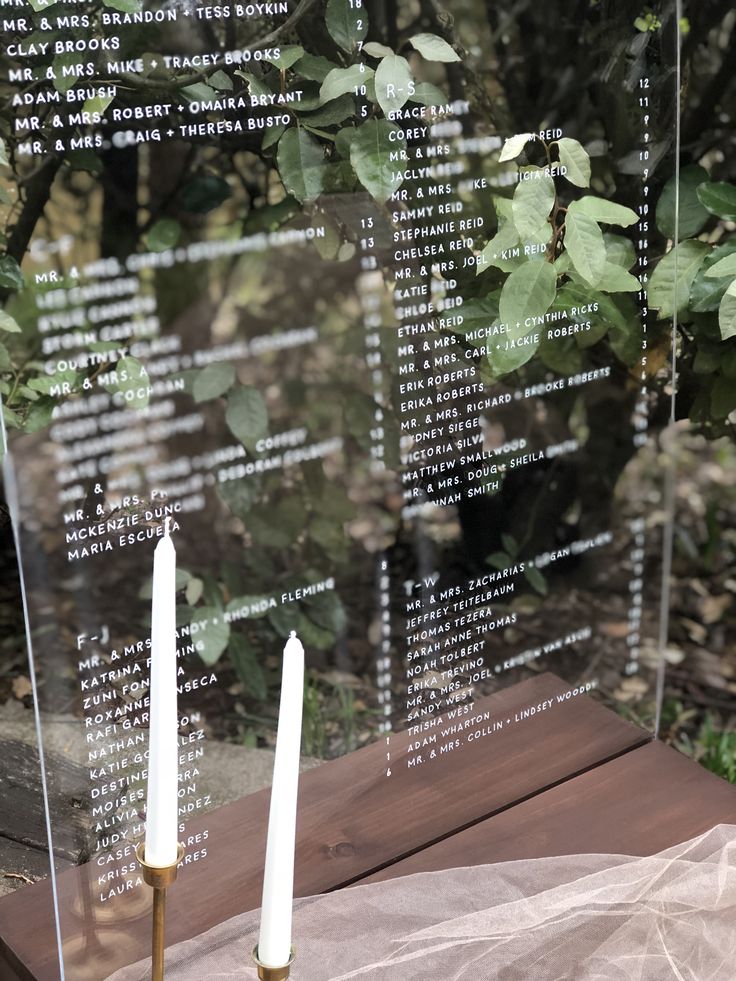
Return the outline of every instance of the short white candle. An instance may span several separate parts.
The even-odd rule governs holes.
[[[304,682],[304,649],[293,630],[283,652],[282,682],[273,777],[271,795],[258,952],[259,961],[269,967],[280,967],[289,962],[291,943],[295,843]]]
[[[155,548],[153,569],[151,655],[149,698],[150,702],[149,749],[145,844],[145,860],[148,865],[167,868],[176,862],[178,846],[178,723],[177,700],[176,608],[175,603],[176,553],[169,531],[167,518],[164,536]]]

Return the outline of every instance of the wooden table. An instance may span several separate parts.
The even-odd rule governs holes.
[[[383,741],[303,774],[301,779],[296,882],[297,895],[308,895],[409,873],[538,856],[596,852],[647,855],[695,836],[720,823],[736,823],[736,789],[582,694],[558,706],[555,697],[569,688],[552,674],[543,674],[476,703],[472,715],[490,712],[490,719],[504,726],[420,766],[407,766],[415,737],[400,733],[391,737],[392,777],[385,776],[385,746]],[[190,835],[209,829],[207,858],[195,870],[184,868],[170,896],[167,939],[173,944],[204,931],[223,920],[259,905],[269,792],[260,792],[188,824]],[[0,900],[0,978],[4,981],[58,981],[50,889],[46,880]],[[126,895],[94,929],[87,924],[87,945],[81,958],[80,920],[66,947],[68,981],[98,981],[119,967],[147,955],[151,920],[138,891],[132,900]],[[88,865],[63,872],[58,878],[61,910],[79,909],[80,897],[90,890],[97,870]],[[550,698],[554,706],[516,722],[517,714]],[[65,911],[64,937],[71,937],[74,917]]]

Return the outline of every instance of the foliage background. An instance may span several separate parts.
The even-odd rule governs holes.
[[[369,89],[373,71],[404,73],[407,55],[424,101],[437,100],[436,85],[455,98],[466,98],[491,132],[525,133],[543,105],[548,119],[576,136],[590,150],[593,183],[598,195],[637,205],[636,170],[625,163],[638,146],[639,132],[623,97],[632,41],[672,49],[673,17],[632,2],[561,4],[554,31],[549,31],[549,8],[529,2],[453,3],[451,11],[430,0],[400,6],[389,0],[365,0],[369,31],[361,39],[354,10],[333,1],[322,14],[319,4],[301,2],[279,40],[284,52],[276,62],[243,75],[173,78],[151,71],[142,86],[122,78],[129,105],[144,102],[151,89],[194,100],[243,89],[272,94],[301,84],[312,99],[299,109],[299,125],[271,135],[189,141],[176,148],[151,146],[148,207],[142,213],[136,198],[142,158],[135,148],[51,153],[39,166],[27,167],[15,156],[11,125],[13,109],[5,92],[6,238],[0,264],[0,285],[8,302],[0,358],[7,425],[29,433],[47,426],[54,403],[38,370],[38,335],[34,336],[28,293],[16,296],[31,237],[42,229],[52,241],[74,211],[81,217],[75,233],[80,255],[122,258],[142,248],[156,250],[197,235],[207,221],[248,231],[277,227],[323,207],[319,195],[360,192],[382,202],[391,188],[380,143],[388,105]],[[736,254],[733,135],[734,15],[728,3],[710,2],[687,9],[683,43],[681,258],[678,283],[666,254],[673,227],[674,193],[666,162],[654,172],[651,188],[655,217],[648,232],[655,259],[649,301],[661,316],[652,334],[652,376],[666,360],[673,288],[679,302],[679,414],[683,431],[675,568],[677,574],[666,720],[668,736],[708,759],[723,759],[722,743],[713,751],[712,728],[729,727],[736,659],[727,635],[734,588],[731,483],[736,377],[736,301],[732,289],[736,271],[728,262],[709,276],[716,263]],[[311,698],[312,751],[344,750],[342,733],[372,730],[364,672],[346,678],[325,662],[317,666]],[[294,623],[268,624],[262,641],[235,640],[230,651],[246,708],[232,730],[244,741],[267,740],[270,724],[259,709],[276,680],[275,666],[257,655],[274,630],[283,634]],[[234,434],[246,442],[267,425],[264,407],[248,384],[214,372],[188,379],[195,398],[219,401]],[[260,504],[240,497],[227,503],[247,516],[259,544],[273,548],[274,575],[288,574],[277,532],[288,535],[304,524],[304,508],[265,486]],[[329,495],[315,472],[316,491],[307,498],[310,533],[303,544],[307,561],[350,562],[343,542],[335,537],[333,516],[352,517],[350,499],[338,487]],[[181,583],[186,606],[205,611],[243,595],[242,574],[224,568],[214,579],[192,573]],[[596,340],[610,346],[623,366],[635,363],[639,342],[629,289],[611,290],[608,310],[620,329]],[[594,437],[610,462],[610,471],[596,476],[609,494],[632,453],[615,425],[622,408],[613,397]],[[331,600],[300,612],[298,625],[315,647],[329,649],[345,627],[344,605]],[[15,598],[10,591],[4,607],[11,626],[6,636],[5,696],[23,692],[24,665]],[[174,283],[162,270],[154,288],[170,321],[186,311],[206,287],[200,277]],[[493,315],[512,268],[493,268],[461,285],[483,316]],[[325,259],[353,262],[357,236],[342,215],[319,212],[333,230]],[[655,149],[661,161],[672,160],[674,105],[664,95],[657,104]],[[546,352],[545,366],[568,374],[599,356],[574,344]],[[615,694],[637,718],[651,719],[649,690],[628,686]],[[358,450],[366,445],[365,401],[355,398],[347,422]],[[429,33],[450,46],[419,59],[408,40]],[[510,528],[524,544],[542,546],[549,516],[542,511],[529,535]],[[356,40],[389,47],[399,58],[375,47],[365,60],[369,71],[357,69]],[[651,416],[656,426],[665,423],[669,404],[651,388]],[[258,43],[263,25],[239,24],[238,46]],[[151,50],[180,49],[182,38],[151,35],[145,46]],[[657,460],[643,461],[635,475],[641,488],[657,475]],[[461,515],[465,542],[475,540],[482,515]],[[484,553],[509,554],[500,540],[483,540]],[[620,243],[622,276],[633,263],[633,253]],[[211,658],[218,659],[230,638],[212,638]],[[575,491],[588,499],[601,491],[599,482]],[[484,215],[491,230],[497,209],[489,198]],[[500,504],[507,513],[517,488],[509,487]],[[367,85],[366,100],[353,98],[354,84]],[[509,367],[490,364],[490,376],[503,377]],[[532,166],[545,162],[532,152],[522,162]],[[219,268],[221,284],[237,270]],[[339,271],[328,286],[342,291]],[[297,405],[304,392],[289,393]],[[330,418],[316,420],[328,431]],[[594,151],[603,142],[611,153]]]

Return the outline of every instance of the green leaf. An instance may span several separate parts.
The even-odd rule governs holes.
[[[330,126],[341,123],[355,113],[355,100],[353,96],[346,93],[334,100],[326,103],[323,107],[313,112],[301,112],[301,121],[304,126],[309,128],[311,132],[317,132],[313,127]],[[330,133],[325,133],[326,139],[335,139]]]
[[[227,603],[226,610],[231,613],[238,613],[238,618],[253,619],[260,619],[269,614],[269,597],[261,594],[252,594],[246,595],[236,596]],[[247,607],[247,612],[243,609]],[[245,618],[243,615],[245,611]]]
[[[639,280],[620,265],[612,262],[606,261],[604,264],[602,274],[596,285],[598,289],[609,293],[622,292],[638,292],[641,288],[641,284]]]
[[[63,69],[74,69],[80,62],[79,54],[75,52],[67,52],[55,56],[52,63],[52,67],[54,74],[53,84],[55,89],[63,94],[70,90],[80,79],[82,76],[74,73],[65,75]]]
[[[284,605],[270,611],[268,615],[269,622],[273,627],[278,635],[286,639],[292,630],[298,629],[302,616],[301,611],[298,605],[294,604]]]
[[[287,126],[284,122],[279,124],[268,128],[264,135],[261,146],[263,150],[267,149],[279,141]]]
[[[555,187],[554,182],[550,176],[535,170],[528,173],[536,173],[537,176],[524,180],[518,185],[514,194],[512,206],[513,220],[522,240],[533,236],[548,226],[548,220],[555,198]]]
[[[181,94],[189,101],[205,102],[209,102],[217,99],[217,91],[212,87],[202,82],[181,87]]]
[[[661,320],[672,316],[676,307],[678,311],[684,310],[687,306],[693,281],[709,250],[705,243],[693,239],[682,242],[661,259],[652,274],[649,284],[648,297],[650,306],[658,311]],[[674,281],[677,270],[677,282]]]
[[[304,78],[310,81],[323,82],[332,69],[339,67],[325,57],[312,55],[307,53],[293,66],[296,72]]]
[[[521,133],[508,138],[505,142],[499,157],[499,162],[505,162],[515,159],[522,151],[528,142],[533,139],[534,133]]]
[[[299,45],[284,45],[279,48],[279,57],[267,57],[263,59],[282,70],[286,70],[290,68],[304,56],[304,48]]]
[[[504,271],[510,271],[518,265],[520,260],[516,258],[509,257],[508,251],[519,245],[519,236],[514,225],[509,222],[502,226],[485,247],[478,257],[476,275],[479,275],[487,269],[494,266]]]
[[[615,264],[621,267],[625,270],[630,270],[636,259],[636,253],[633,244],[629,239],[622,236],[611,233],[604,233],[604,239],[606,250],[606,258],[608,262]]]
[[[45,428],[51,421],[56,404],[56,400],[52,398],[43,397],[31,405],[27,412],[25,419],[23,428],[28,433],[33,433],[38,432]]]
[[[641,357],[643,334],[641,321],[635,299],[628,295],[619,295],[615,297],[600,294],[598,315],[610,324],[609,339],[612,349],[618,358],[627,365],[637,364]]]
[[[575,185],[581,187],[586,187],[590,186],[591,170],[590,157],[583,147],[577,140],[569,138],[562,138],[557,141],[560,163],[567,168],[566,178]]]
[[[700,185],[697,189],[697,196],[704,207],[711,213],[723,219],[731,221],[736,220],[736,186],[725,182],[708,182]]]
[[[511,558],[513,558],[518,555],[519,549],[519,544],[513,536],[507,533],[502,533],[500,537],[503,547]]]
[[[368,121],[358,128],[350,144],[350,161],[360,182],[377,201],[384,202],[401,186],[402,180],[390,158],[391,152],[406,148],[400,128],[384,119],[375,119]],[[397,134],[398,138],[392,141],[389,137],[391,133]]]
[[[385,45],[375,42],[370,42],[363,45],[362,51],[375,58],[382,58],[382,57],[394,54],[393,50]]]
[[[697,313],[714,311],[718,309],[722,298],[733,278],[732,274],[717,278],[709,276],[710,270],[725,257],[736,256],[736,238],[716,247],[708,254],[693,283],[690,296],[690,310]]]
[[[181,193],[181,203],[184,209],[192,213],[201,214],[207,213],[217,207],[230,197],[231,193],[230,185],[222,178],[214,175],[204,175],[194,179],[185,185]]]
[[[351,4],[350,0],[328,0],[326,11],[326,26],[330,35],[336,43],[348,53],[352,53],[358,42],[364,40],[367,34],[369,25],[367,12],[364,6],[357,7]]]
[[[227,481],[217,486],[217,493],[231,512],[241,518],[249,513],[257,497],[258,489],[256,482],[252,479],[241,478],[236,480]]]
[[[0,311],[0,330],[3,330],[9,333],[21,333],[21,328],[13,318],[4,311]]]
[[[229,75],[227,75],[223,70],[217,70],[207,78],[207,83],[218,90],[227,91],[231,91],[233,88],[233,82]]]
[[[243,78],[248,83],[249,93],[253,96],[273,95],[274,93],[269,86],[264,83],[263,80],[252,74],[241,70],[236,70],[235,74]]]
[[[168,218],[162,218],[153,225],[146,235],[146,243],[148,248],[153,252],[162,252],[168,249],[175,247],[179,239],[181,232],[181,227],[178,221]]]
[[[325,172],[325,163],[323,150],[319,142],[301,128],[290,128],[284,133],[279,142],[277,157],[278,168],[285,187],[290,194],[302,203],[316,199],[324,188]]]
[[[32,391],[46,395],[50,395],[57,386],[67,383],[73,390],[77,380],[77,372],[71,369],[63,372],[56,372],[50,376],[45,374],[29,379],[28,388]]]
[[[719,307],[719,325],[722,339],[726,340],[731,337],[736,336],[736,280],[728,288],[725,293]]]
[[[679,217],[679,239],[692,237],[700,231],[708,220],[709,214],[700,201],[696,189],[708,179],[708,174],[702,167],[695,165],[682,168],[680,174]],[[674,176],[666,182],[657,204],[656,217],[657,226],[664,236],[674,240],[675,233],[676,177]]]
[[[196,577],[192,577],[187,582],[185,588],[185,597],[187,602],[190,606],[194,606],[202,596],[204,585],[203,580]]]
[[[258,390],[252,387],[238,385],[230,392],[227,402],[226,421],[231,431],[240,442],[249,450],[254,449],[257,441],[268,433],[268,412],[262,396]]]
[[[409,42],[426,60],[449,63],[462,61],[460,57],[453,49],[448,42],[435,34],[427,33],[420,33],[410,38]]]
[[[413,87],[413,78],[408,61],[400,56],[392,54],[383,58],[379,64],[375,74],[376,99],[386,115],[401,109],[411,96]]]
[[[543,575],[536,567],[527,565],[524,570],[524,574],[527,580],[537,593],[543,596],[547,596],[548,590],[547,581]]]
[[[224,394],[233,385],[236,376],[234,366],[228,362],[216,362],[208,365],[197,374],[193,384],[193,395],[196,402],[201,402],[216,398]]]
[[[110,8],[118,10],[125,13],[134,13],[139,12],[142,8],[142,4],[141,0],[103,0],[103,5]]]
[[[631,209],[613,202],[590,195],[588,195],[575,202],[576,210],[599,222],[627,227],[638,221],[638,215]]]
[[[125,397],[125,406],[129,408],[140,409],[147,407],[149,403],[150,395],[147,389],[150,383],[148,374],[144,366],[135,357],[126,357],[119,360],[115,367],[115,380],[104,387],[110,392],[121,392]]]
[[[576,209],[577,202],[573,202],[567,212],[565,224],[565,247],[576,270],[590,286],[597,286],[602,276],[606,262],[606,249],[601,229],[594,219]]]
[[[248,234],[253,234],[260,231],[274,231],[301,212],[299,204],[292,196],[286,196],[278,204],[262,206],[251,211],[248,215],[244,224],[244,231]]]
[[[555,298],[556,286],[556,276],[553,266],[544,260],[529,260],[509,275],[502,289],[499,304],[500,321],[508,325],[510,331],[519,324],[518,330],[522,336],[534,330],[534,324],[529,320],[543,317]]]
[[[709,268],[705,275],[710,278],[721,277],[727,276],[732,277],[736,277],[736,253],[732,253],[721,259]]]
[[[494,378],[500,378],[507,374],[520,368],[532,359],[538,351],[541,341],[541,333],[521,324],[520,327],[509,327],[506,335],[487,341],[486,346],[488,366]]]
[[[303,529],[306,522],[306,517],[303,503],[300,498],[292,495],[276,503],[272,501],[253,509],[245,521],[247,528],[256,543],[269,548],[281,549],[290,547]]]
[[[4,345],[0,344],[0,372],[6,372],[12,370],[12,362],[8,350]]]
[[[204,629],[191,636],[203,662],[209,666],[214,665],[219,659],[227,647],[230,637],[230,625],[224,618],[223,612],[215,607],[201,607],[196,609],[196,620],[207,621]]]
[[[7,426],[18,429],[22,428],[22,424],[20,416],[3,403],[2,408],[3,418]]]
[[[240,631],[231,635],[229,645],[229,654],[237,675],[249,694],[261,702],[265,702],[268,697],[268,689],[263,670],[259,662],[254,648],[246,637]]]
[[[86,100],[83,105],[83,112],[87,112],[91,115],[97,113],[101,116],[113,100],[113,96],[109,95],[96,95]]]
[[[425,82],[415,84],[414,92],[410,97],[410,101],[416,103],[430,107],[435,106],[439,107],[447,105],[449,100],[445,93],[435,85]]]
[[[24,284],[24,277],[16,260],[11,256],[6,254],[0,257],[0,288],[11,290],[18,290],[23,288]]]
[[[333,590],[307,598],[304,602],[305,611],[310,620],[318,626],[330,631],[337,635],[343,634],[347,626],[347,614],[340,598]]]
[[[9,166],[9,161],[7,155],[6,146],[4,140],[0,139],[0,166]]]
[[[335,638],[333,633],[317,626],[307,616],[302,616],[297,627],[298,635],[306,649],[330,650],[334,645]]]
[[[354,64],[347,68],[335,68],[327,75],[320,88],[320,102],[323,104],[346,93],[357,95],[360,87],[366,84],[375,74],[373,69],[361,64]]]

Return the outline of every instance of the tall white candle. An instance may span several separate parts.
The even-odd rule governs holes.
[[[170,536],[167,518],[164,536],[155,548],[153,571],[150,691],[149,755],[146,816],[145,861],[150,866],[167,867],[176,863],[178,844],[178,735],[175,582],[176,574],[176,552]]]
[[[265,862],[261,919],[258,949],[259,960],[268,967],[280,967],[289,962],[291,943],[296,816],[302,721],[304,674],[304,649],[293,630],[283,652],[282,682]]]

